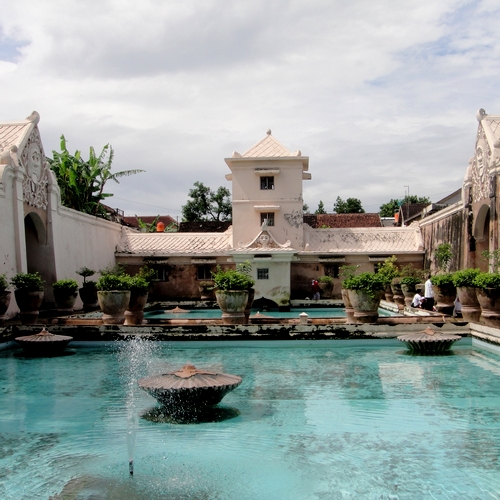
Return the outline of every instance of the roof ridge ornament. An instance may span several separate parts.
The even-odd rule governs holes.
[[[272,133],[271,129],[268,129],[266,132],[266,133],[268,136],[272,135]]]
[[[483,108],[481,108],[477,111],[476,115],[476,119],[480,122],[487,116],[487,114]]]

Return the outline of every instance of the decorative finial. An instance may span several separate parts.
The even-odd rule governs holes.
[[[39,123],[40,119],[40,116],[38,112],[37,111],[33,111],[30,116],[27,117],[26,120],[29,121],[33,122],[35,125]]]
[[[483,118],[487,115],[484,109],[482,108],[481,108],[477,111],[476,115],[476,119],[479,121],[477,122],[481,122]]]
[[[233,151],[232,156],[234,158],[240,158],[242,157],[240,153],[236,151]]]
[[[268,129],[266,133],[266,134],[270,136],[271,134],[271,129]]]

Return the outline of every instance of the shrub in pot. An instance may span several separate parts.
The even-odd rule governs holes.
[[[416,292],[416,286],[423,281],[419,278],[414,276],[406,276],[401,279],[400,283],[401,285],[401,289],[404,296],[405,305],[410,308],[414,296]]]
[[[78,294],[78,284],[76,280],[72,279],[62,279],[57,281],[52,285],[54,296],[58,309],[68,311],[72,311]]]
[[[0,325],[3,324],[3,317],[6,313],[10,304],[11,293],[8,289],[9,285],[5,273],[0,276]]]
[[[453,281],[453,273],[445,273],[443,274],[439,274],[431,277],[431,281],[436,304],[435,306],[437,311],[445,314],[452,315],[456,296],[456,288]]]
[[[374,323],[378,318],[378,308],[384,293],[385,283],[382,277],[375,273],[365,272],[344,281],[343,285],[348,291],[350,301],[354,310],[354,320],[360,323]]]
[[[149,284],[147,280],[139,275],[129,278],[130,290],[130,298],[128,306],[125,312],[125,325],[138,325],[142,324],[144,317],[144,308],[147,304]]]
[[[245,310],[249,301],[249,290],[254,286],[255,282],[249,274],[248,269],[239,264],[236,269],[221,269],[219,265],[216,272],[213,275],[217,303],[222,311],[222,321],[226,324],[246,323]]]
[[[83,308],[85,312],[93,311],[99,308],[97,292],[96,283],[95,281],[87,281],[87,278],[94,275],[95,271],[86,267],[82,267],[81,269],[77,271],[77,274],[83,277],[83,282],[82,286],[79,290],[79,294],[83,304]]]
[[[480,322],[481,322],[489,326],[500,327],[500,273],[485,273],[481,272],[474,278],[473,282],[477,289],[476,292],[478,301],[481,308]]]
[[[18,273],[11,279],[11,283],[14,287],[14,293],[17,305],[20,310],[20,316],[22,324],[35,324],[39,314],[39,309],[43,301],[44,295],[44,282],[38,272],[33,273]]]
[[[460,270],[453,273],[453,282],[456,288],[458,299],[460,300],[462,307],[462,316],[465,321],[472,322],[476,322],[480,320],[481,310],[477,297],[477,288],[474,282],[475,278],[480,274],[480,269],[471,269]]]
[[[103,324],[123,324],[125,319],[125,312],[129,304],[131,292],[130,291],[131,285],[130,280],[130,276],[126,275],[119,275],[110,273],[106,273],[97,280],[96,286],[98,291],[98,299],[99,305],[103,313]]]
[[[396,265],[397,258],[393,255],[385,260],[382,265],[378,268],[377,273],[383,278],[385,286],[384,290],[385,296],[385,300],[389,302],[394,302],[393,293],[391,286],[392,279],[399,277],[400,273]]]
[[[322,291],[324,298],[331,298],[333,289],[334,282],[332,277],[331,276],[323,275],[325,276],[320,276],[318,279],[319,286]]]
[[[344,305],[346,316],[346,324],[352,324],[356,323],[354,316],[354,310],[351,303],[349,296],[348,291],[344,286],[344,282],[352,277],[356,275],[359,265],[344,265],[339,268],[339,276],[341,280],[341,294]]]
[[[200,280],[202,281],[198,281],[198,287],[200,292],[200,296],[201,300],[209,300],[213,299],[214,293],[213,294],[214,286],[214,282],[210,280]]]
[[[402,311],[405,306],[405,300],[404,295],[402,291],[401,281],[402,277],[396,277],[391,280],[390,286],[393,294],[393,301],[398,305],[398,309]]]

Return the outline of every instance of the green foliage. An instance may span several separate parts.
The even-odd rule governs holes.
[[[343,283],[343,289],[358,290],[363,291],[372,297],[375,297],[376,293],[385,289],[385,282],[382,276],[377,273],[365,272],[358,275],[353,276],[347,279]]]
[[[394,214],[399,211],[399,207],[404,204],[430,204],[431,202],[428,197],[419,197],[415,195],[410,195],[401,200],[392,199],[387,203],[381,205],[379,211],[380,217],[394,217]]]
[[[305,214],[309,214],[310,212],[309,207],[308,205],[304,203],[303,206],[303,213]]]
[[[474,281],[476,277],[480,274],[480,270],[476,268],[477,269],[468,268],[470,269],[460,270],[453,273],[453,282],[456,287],[475,287]]]
[[[431,282],[433,285],[440,286],[455,286],[453,280],[453,273],[446,273],[442,274],[439,274],[432,277],[431,278]]]
[[[232,290],[246,290],[251,288],[254,286],[255,282],[249,274],[249,273],[239,267],[236,269],[226,269],[224,270],[218,265],[216,272],[212,274],[214,282],[214,288],[225,291]]]
[[[136,215],[135,216],[137,220],[139,226],[140,227],[138,228],[144,232],[153,233],[157,231],[157,224],[160,217],[159,213],[151,223],[147,223],[143,221],[142,220],[141,218]]]
[[[103,276],[108,275],[123,276],[126,274],[125,271],[125,266],[124,266],[120,264],[113,264],[115,265],[110,265],[104,268],[99,271],[102,277]]]
[[[231,197],[230,191],[226,188],[221,186],[215,192],[200,182],[194,182],[195,187],[189,191],[189,195],[190,199],[182,207],[183,221],[188,222],[217,221],[231,221],[232,217],[232,212]]]
[[[324,207],[324,204],[322,200],[320,200],[318,206],[318,207],[315,212],[315,214],[325,214],[327,213]]]
[[[450,263],[453,256],[452,248],[450,243],[442,243],[436,248],[435,253],[436,264],[438,268],[441,272],[446,272],[448,269]]]
[[[493,251],[484,250],[481,254],[484,259],[490,264],[492,269],[494,273],[497,273],[499,269],[500,265],[500,249],[497,249]]]
[[[94,275],[95,273],[95,271],[91,269],[84,266],[84,267],[75,272],[79,275],[83,277],[83,286],[87,285],[86,284],[86,278]]]
[[[402,285],[406,285],[412,287],[420,283],[421,283],[421,279],[417,277],[413,276],[406,276],[402,278],[401,277],[400,284]]]
[[[149,282],[141,276],[140,275],[136,275],[134,276],[129,278],[129,283],[131,292],[139,295],[143,295],[147,293],[148,291],[149,286]]]
[[[82,288],[90,291],[91,290],[97,290],[97,283],[94,281],[87,281],[82,284]]]
[[[9,286],[9,284],[5,274],[1,274],[0,277],[0,292],[2,292],[6,291]]]
[[[390,284],[393,279],[399,276],[399,271],[396,265],[397,257],[393,255],[393,256],[387,258],[379,268],[378,267],[377,273],[384,281],[386,285]]]
[[[131,277],[124,274],[120,275],[108,273],[101,276],[97,281],[96,286],[97,290],[102,291],[110,291],[131,290]]]
[[[333,209],[337,214],[348,213],[365,213],[360,200],[356,198],[349,198],[344,201],[338,196],[334,205]]]
[[[94,148],[90,146],[89,157],[88,161],[84,161],[79,150],[73,156],[69,153],[64,135],[62,135],[60,144],[61,152],[53,151],[53,158],[46,158],[55,174],[61,194],[61,201],[64,206],[89,214],[104,216],[106,212],[101,204],[102,200],[113,195],[104,192],[104,187],[107,181],[111,180],[119,183],[119,178],[135,174],[144,171],[137,169],[111,173],[111,166],[114,155],[113,148],[108,144],[103,147],[101,153],[97,155]]]
[[[480,272],[475,278],[473,282],[477,288],[485,289],[492,288],[496,289],[500,288],[500,273],[490,273]]]
[[[57,291],[65,292],[71,294],[76,293],[78,290],[78,284],[76,280],[72,279],[63,279],[56,281],[52,286],[54,291],[59,290]]]
[[[148,284],[149,285],[154,281],[156,280],[156,270],[149,268],[146,264],[139,269],[138,277],[139,276],[145,280]]]
[[[32,292],[37,291],[44,291],[44,282],[38,272],[34,273],[18,273],[11,279],[11,283],[15,288],[15,290],[20,290]]]
[[[318,278],[318,282],[321,283],[323,283],[333,285],[334,281],[332,277],[327,275],[323,275]]]
[[[359,267],[361,267],[358,265],[343,265],[345,266],[340,266],[339,271],[339,278],[341,279],[341,283],[348,279],[356,275]]]
[[[405,277],[411,277],[418,278],[418,282],[425,281],[425,271],[422,269],[414,267],[414,265],[410,263],[402,267],[400,271],[400,276]],[[403,283],[402,280],[401,283]]]

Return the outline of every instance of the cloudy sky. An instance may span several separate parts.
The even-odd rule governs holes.
[[[298,150],[310,157],[311,181],[304,182],[304,201],[314,211],[321,199],[329,212],[338,196],[359,198],[367,212],[375,212],[391,198],[402,198],[406,191],[436,201],[460,187],[475,142],[477,109],[484,108],[488,114],[500,114],[500,3],[496,0],[473,1],[451,0],[98,0],[0,0],[2,14],[0,22],[0,122],[22,120],[35,110],[42,116],[39,126],[46,154],[59,147],[59,135],[65,134],[70,152],[79,149],[87,156],[89,145],[99,150],[109,142],[115,150],[114,171],[140,168],[147,171],[106,187],[115,194],[109,205],[123,209],[127,215],[169,214],[181,218],[181,209],[195,180],[214,188],[231,185],[223,176],[230,171],[223,160],[235,151],[243,152],[266,135],[267,129],[291,151]]]

